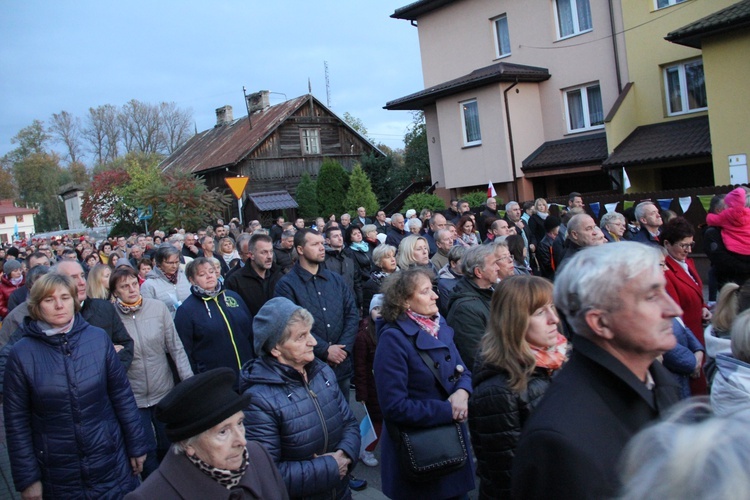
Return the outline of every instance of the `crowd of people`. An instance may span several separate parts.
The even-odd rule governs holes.
[[[664,466],[655,451],[639,457],[634,450],[654,449],[638,432],[657,434],[663,449],[685,438],[685,425],[706,433],[730,429],[750,407],[750,261],[745,234],[750,230],[750,204],[745,188],[714,199],[702,238],[710,262],[708,302],[700,275],[691,257],[697,227],[647,200],[628,210],[603,214],[598,223],[575,192],[564,207],[546,201],[508,202],[501,211],[494,197],[473,211],[464,200],[453,200],[446,211],[413,208],[402,213],[346,214],[313,221],[276,219],[267,229],[254,219],[243,229],[235,219],[202,229],[113,236],[99,242],[88,236],[33,240],[3,248],[0,287],[0,385],[13,481],[23,498],[345,498],[368,485],[353,474],[358,463],[380,468],[383,492],[390,498],[463,498],[478,486],[479,498],[608,498],[621,494],[633,499],[650,477],[644,470]],[[700,416],[655,425],[683,400],[710,394]],[[375,434],[362,433],[350,400],[352,384],[355,400],[365,406]],[[700,453],[721,455],[709,439]]]

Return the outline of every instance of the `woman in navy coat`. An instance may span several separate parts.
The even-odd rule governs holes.
[[[380,323],[379,337],[374,363],[374,372],[379,401],[385,422],[399,426],[428,427],[459,422],[467,444],[468,399],[472,390],[470,372],[464,366],[453,339],[454,333],[437,311],[437,296],[432,289],[432,272],[423,268],[413,268],[392,275],[383,283],[384,302],[382,311],[385,324]],[[387,432],[382,436],[381,473],[383,492],[390,498],[411,500],[420,498],[443,499],[463,496],[474,488],[473,460],[469,458],[463,468],[430,482],[416,482],[406,476],[400,465],[397,453],[398,437]],[[440,383],[417,351],[426,351],[440,374]]]
[[[75,283],[68,277],[52,273],[40,278],[31,290],[28,304],[30,316],[23,325],[25,336],[11,349],[5,374],[4,411],[9,453],[15,486],[24,498],[84,498],[117,499],[136,488],[147,450],[144,432],[126,373],[107,334],[101,329],[91,326],[76,312],[79,308]]]

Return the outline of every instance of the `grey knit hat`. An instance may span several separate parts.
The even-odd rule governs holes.
[[[371,313],[374,308],[378,307],[382,308],[384,300],[384,295],[382,294],[374,294],[371,300],[369,311]]]
[[[265,352],[269,352],[279,341],[293,313],[302,308],[285,297],[277,297],[270,300],[263,305],[254,319],[253,324],[254,348],[256,356],[261,356]]]
[[[19,269],[21,269],[22,265],[20,261],[15,259],[11,259],[13,260],[8,260],[4,263],[3,268],[3,272],[4,274],[9,276],[12,271]]]

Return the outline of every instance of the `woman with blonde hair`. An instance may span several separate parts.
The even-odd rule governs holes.
[[[472,442],[477,459],[480,484],[479,499],[507,498],[510,494],[511,468],[517,442],[523,425],[542,397],[549,385],[553,374],[561,368],[567,357],[567,341],[558,331],[559,318],[553,303],[553,285],[547,280],[536,276],[520,275],[502,280],[493,294],[490,309],[491,313],[487,331],[482,340],[476,369],[472,379],[474,391],[469,403],[469,424]]]
[[[408,269],[412,267],[423,267],[431,269],[437,275],[437,271],[434,267],[429,258],[429,244],[424,236],[410,235],[403,239],[399,245],[397,256],[397,260],[398,268],[402,270]]]
[[[109,300],[110,296],[109,285],[109,281],[112,270],[107,264],[96,264],[89,272],[86,282],[86,293],[87,297],[100,299]]]
[[[730,343],[730,333],[733,322],[739,311],[739,294],[740,286],[730,281],[721,288],[711,322],[704,331],[704,338],[706,350],[706,362],[704,366],[704,372],[710,388],[716,373],[716,358],[719,353],[727,354],[731,352]]]
[[[529,228],[537,241],[541,242],[546,233],[544,226],[544,222],[549,214],[547,201],[543,198],[539,198],[535,200],[534,205],[535,210],[529,219]]]

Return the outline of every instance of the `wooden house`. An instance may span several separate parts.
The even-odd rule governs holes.
[[[213,128],[197,134],[162,162],[160,167],[164,172],[177,169],[204,177],[209,188],[228,189],[224,179],[240,175],[249,177],[243,200],[243,220],[261,219],[266,222],[285,212],[289,218],[296,216],[296,188],[305,171],[315,180],[324,160],[331,159],[338,161],[349,172],[365,153],[380,155],[384,154],[313,96],[307,94],[270,107],[268,90],[247,96],[248,116],[234,119],[231,105],[216,109],[217,123]],[[232,215],[237,215],[237,205],[233,204]]]

